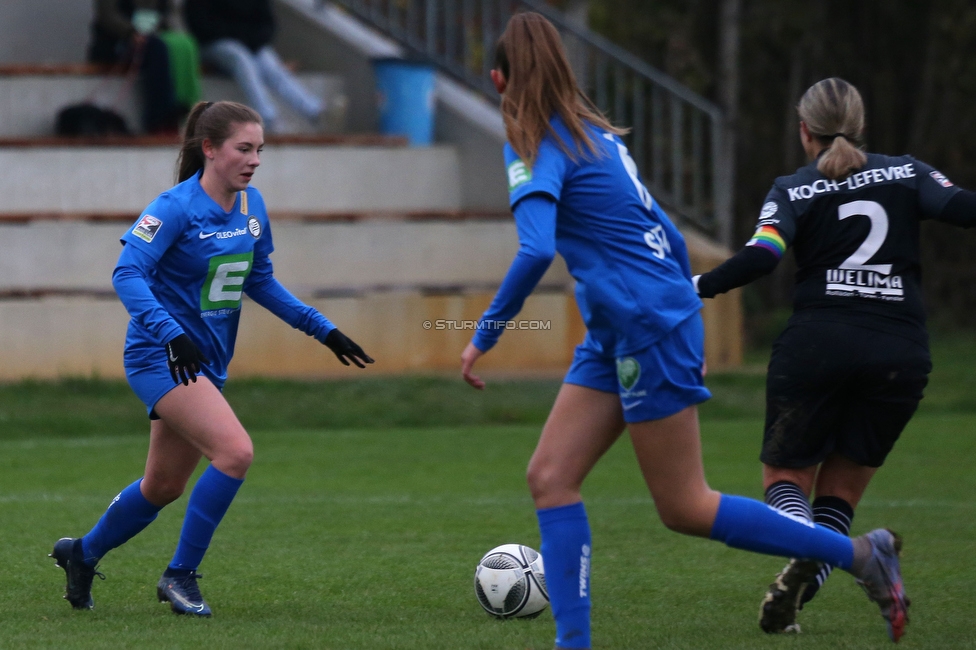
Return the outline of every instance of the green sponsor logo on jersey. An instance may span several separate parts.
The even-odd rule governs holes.
[[[638,361],[632,357],[617,358],[616,364],[618,379],[621,385],[625,390],[630,391],[636,384],[640,377],[641,371],[640,366]]]
[[[522,161],[518,160],[510,164],[507,168],[508,181],[509,191],[511,192],[521,185],[532,180],[532,176],[531,171]]]
[[[201,291],[201,311],[209,311],[223,309],[237,309],[241,305],[244,283],[252,268],[253,260],[253,252],[247,253],[217,256],[210,259],[208,274]]]

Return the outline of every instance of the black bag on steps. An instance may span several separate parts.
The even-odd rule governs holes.
[[[123,117],[114,111],[101,108],[91,103],[86,102],[67,106],[59,111],[56,118],[55,131],[58,136],[94,136],[117,135],[129,135],[130,131]]]

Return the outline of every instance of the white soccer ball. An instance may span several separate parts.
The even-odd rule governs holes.
[[[549,599],[545,581],[543,558],[538,552],[526,546],[517,544],[504,544],[493,549],[483,556],[476,569],[474,584],[475,592],[480,604],[489,614],[498,618],[509,618],[514,617],[529,618],[537,616],[547,607]]]

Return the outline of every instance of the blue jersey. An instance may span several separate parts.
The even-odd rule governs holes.
[[[534,164],[530,169],[506,143],[505,152],[510,200],[518,224],[521,202],[528,197],[542,195],[555,202],[555,250],[562,255],[576,284],[576,300],[588,331],[585,346],[603,355],[623,356],[648,347],[669,333],[675,326],[697,312],[702,305],[693,288],[689,261],[684,239],[644,187],[627,148],[617,136],[586,125],[599,155],[580,154],[575,161],[565,153],[550,133],[542,141]],[[502,308],[508,288],[504,285],[484,320],[512,318]],[[556,116],[550,123],[562,141],[572,149],[573,139],[561,119]],[[484,350],[494,343],[491,330],[478,329],[474,344]],[[523,249],[527,243],[522,234],[538,229],[519,225]]]
[[[158,196],[120,240],[126,245],[114,278],[121,297],[132,317],[128,328],[124,359],[125,367],[138,367],[155,361],[162,345],[185,332],[210,361],[203,370],[220,386],[226,380],[226,369],[233,355],[244,292],[299,329],[321,340],[333,327],[320,313],[296,300],[274,280],[269,256],[274,249],[268,215],[261,195],[254,187],[238,192],[233,207],[227,213],[202,189],[198,174]],[[134,270],[144,279],[151,295],[133,284],[119,282],[120,270]]]

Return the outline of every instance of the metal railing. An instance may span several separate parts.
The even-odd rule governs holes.
[[[630,133],[624,138],[650,192],[667,208],[723,244],[731,245],[731,213],[732,189],[726,175],[729,163],[723,144],[726,123],[720,108],[658,70],[538,0],[334,0],[355,15],[452,76],[496,102],[498,96],[489,78],[495,44],[511,15],[519,11],[534,10],[547,17],[560,31],[581,87],[614,124],[631,128]]]

